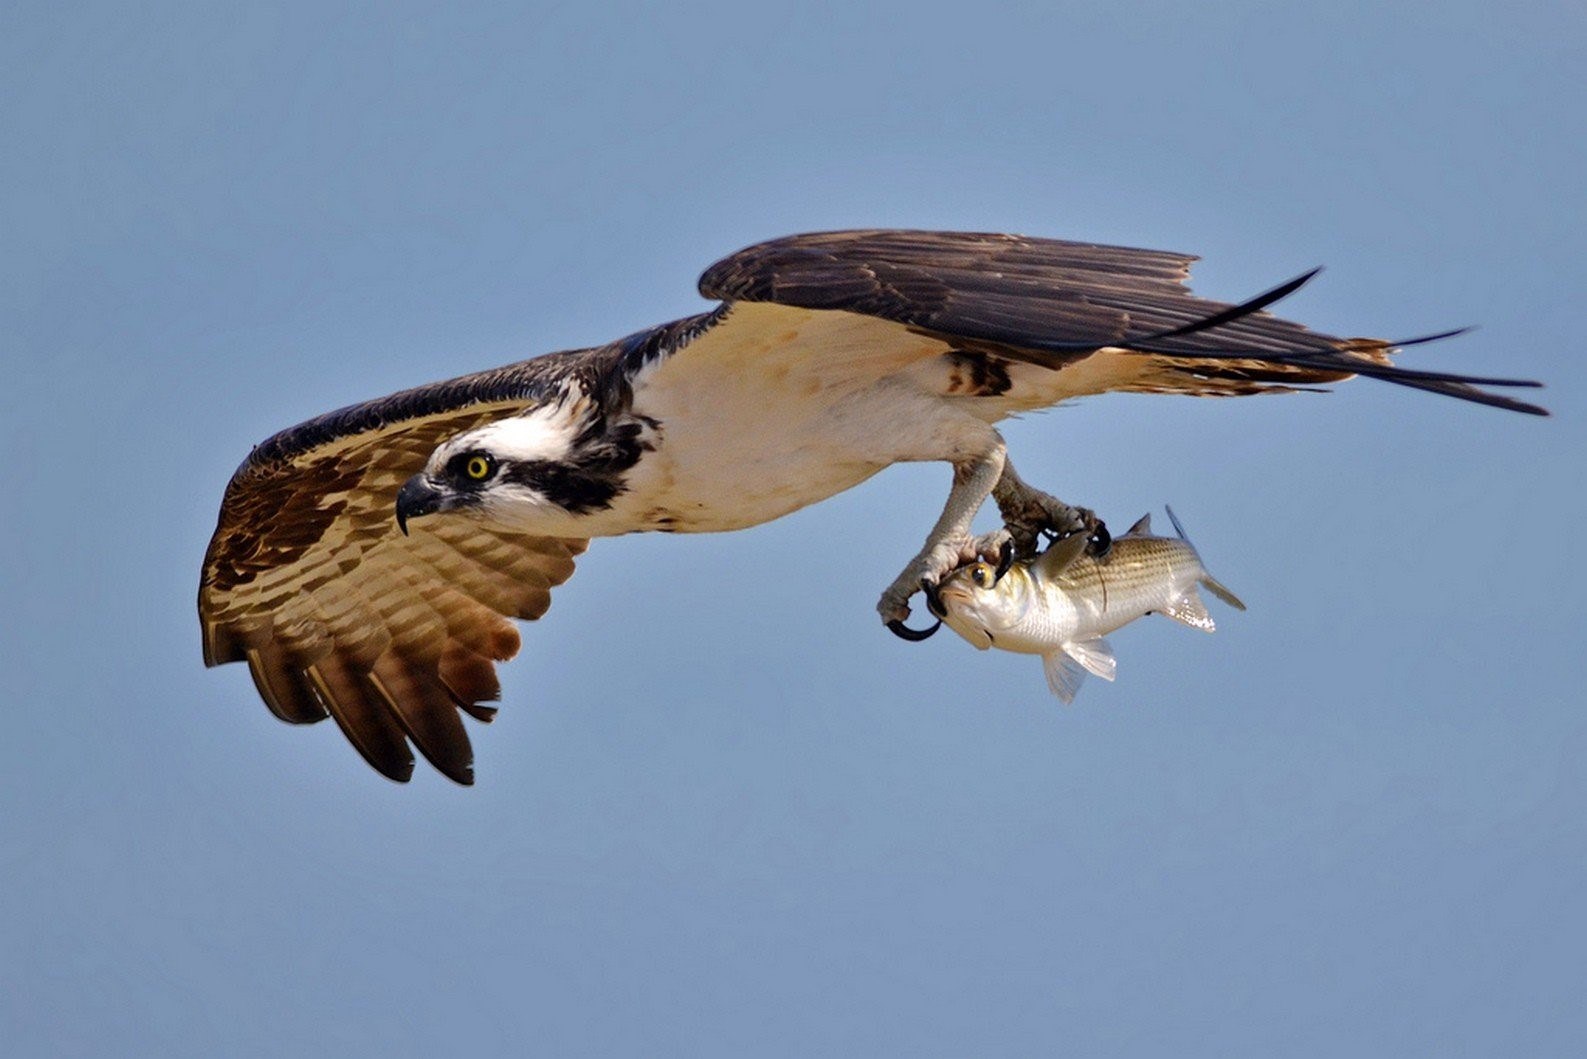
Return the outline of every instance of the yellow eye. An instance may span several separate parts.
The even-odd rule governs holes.
[[[483,481],[491,475],[491,461],[483,455],[475,455],[470,457],[465,465],[465,473],[471,479],[477,481]]]
[[[975,585],[984,589],[990,588],[995,584],[995,574],[991,567],[984,563],[978,563],[971,569],[970,576]]]

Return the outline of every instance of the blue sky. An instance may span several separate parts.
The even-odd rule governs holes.
[[[0,1034],[18,1054],[498,1053],[695,1055],[1562,1054],[1581,1050],[1587,868],[1581,479],[1587,18],[1566,4],[1357,4],[1260,4],[880,5],[388,5],[356,12],[315,5],[16,5],[0,35],[0,415],[6,732],[0,754]],[[907,646],[877,627],[872,603],[936,517],[948,479],[942,467],[900,467],[822,506],[738,535],[598,541],[505,673],[502,717],[475,734],[480,784],[462,791],[427,770],[401,788],[369,771],[330,726],[294,730],[269,717],[240,667],[203,670],[192,598],[224,481],[255,441],[333,406],[544,351],[593,344],[700,309],[692,284],[703,266],[746,243],[799,230],[888,225],[1013,231],[1198,252],[1197,291],[1242,298],[1320,263],[1328,269],[1284,310],[1332,333],[1400,336],[1474,323],[1477,333],[1408,354],[1407,364],[1545,378],[1554,419],[1537,421],[1362,381],[1331,395],[1224,402],[1111,396],[1027,419],[1006,431],[1023,475],[1120,523],[1173,502],[1213,570],[1250,604],[1209,638],[1154,619],[1116,635],[1121,677],[1060,708],[1032,658],[981,654],[951,637]]]

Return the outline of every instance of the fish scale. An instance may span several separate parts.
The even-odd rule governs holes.
[[[1196,590],[1201,585],[1241,611],[1245,605],[1210,575],[1170,509],[1179,538],[1152,536],[1149,515],[1116,540],[1106,558],[1086,555],[1084,538],[1061,539],[1035,558],[1014,563],[1001,576],[986,562],[970,563],[950,573],[938,589],[946,624],[975,646],[1041,655],[1050,688],[1062,701],[1070,702],[1087,672],[1112,680],[1117,666],[1105,635],[1147,614],[1158,613],[1210,633],[1215,626]]]
[[[1064,592],[1079,606],[1089,608],[1093,620],[1108,627],[1096,630],[1102,635],[1140,616],[1167,604],[1188,585],[1193,585],[1203,571],[1193,548],[1181,541],[1164,538],[1123,538],[1114,553],[1102,562],[1085,554],[1071,562],[1054,582],[1046,582],[1047,590]],[[1119,619],[1112,623],[1102,621],[1106,617]]]

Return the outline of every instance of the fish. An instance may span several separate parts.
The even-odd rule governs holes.
[[[1033,558],[1011,561],[1007,551],[1000,565],[978,560],[955,569],[938,584],[931,603],[941,621],[978,649],[997,649],[1041,655],[1048,687],[1063,703],[1071,703],[1088,673],[1112,682],[1118,665],[1106,635],[1148,614],[1156,613],[1211,634],[1216,626],[1197,590],[1202,586],[1231,607],[1245,611],[1244,603],[1209,573],[1171,508],[1167,509],[1178,538],[1153,536],[1149,514],[1116,539],[1103,559],[1089,554],[1085,533],[1062,538]]]

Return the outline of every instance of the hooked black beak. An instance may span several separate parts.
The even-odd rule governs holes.
[[[436,488],[426,474],[420,473],[409,478],[401,488],[397,496],[395,510],[397,524],[404,535],[408,534],[407,519],[433,513],[442,509],[445,494]]]

